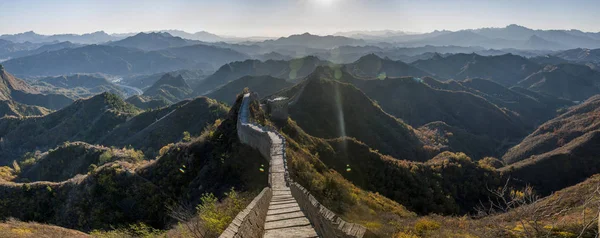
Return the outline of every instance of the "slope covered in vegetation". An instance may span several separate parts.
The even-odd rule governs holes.
[[[225,120],[217,122],[211,126],[199,137],[194,138],[189,141],[165,146],[161,151],[159,159],[149,162],[129,163],[122,160],[107,163],[84,174],[62,182],[8,183],[0,183],[0,218],[15,217],[21,220],[44,222],[85,231],[112,229],[134,224],[143,223],[155,228],[167,229],[176,223],[176,219],[186,214],[193,214],[187,218],[193,218],[195,213],[193,207],[203,201],[203,194],[211,193],[220,198],[234,187],[236,191],[254,193],[266,186],[267,181],[266,174],[256,169],[266,162],[259,152],[239,143],[235,130],[238,106],[234,106],[235,110],[230,111]],[[217,221],[212,224],[227,225],[233,218],[231,213]],[[113,161],[116,155],[114,153],[109,161]],[[242,208],[246,205],[237,204]]]
[[[0,119],[0,124],[2,124],[4,129],[0,134],[3,139],[3,149],[0,155],[0,163],[6,163],[20,157],[23,153],[30,152],[37,149],[44,151],[53,148],[59,144],[68,141],[82,141],[91,142],[109,133],[113,128],[139,113],[139,109],[123,101],[116,95],[107,93],[103,93],[91,98],[78,100],[71,105],[60,110],[42,117],[31,117],[18,119],[8,118],[4,118]]]
[[[423,161],[429,158],[431,152],[426,149],[420,140],[415,129],[385,112],[358,89],[351,85],[336,81],[333,74],[327,69],[320,67],[303,82],[293,87],[277,93],[276,96],[285,96],[292,99],[293,103],[289,109],[290,117],[296,121],[301,128],[311,135],[322,138],[353,137],[384,153],[400,159]]]

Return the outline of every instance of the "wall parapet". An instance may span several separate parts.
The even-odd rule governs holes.
[[[344,221],[333,212],[318,202],[318,200],[307,190],[299,184],[295,182],[291,182],[290,187],[292,195],[297,201],[300,207],[312,223],[316,231],[320,236],[325,237],[356,238],[368,238],[377,237],[376,235],[361,225]]]
[[[253,200],[248,206],[237,215],[223,233],[218,238],[239,238],[237,237],[246,238],[262,237],[264,232],[264,226],[270,201],[272,197],[272,189],[266,186]]]

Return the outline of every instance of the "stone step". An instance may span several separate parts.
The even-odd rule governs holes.
[[[303,226],[310,225],[310,224],[309,220],[305,217],[299,217],[297,218],[286,219],[267,222],[265,224],[265,230],[279,229],[284,228],[290,227]]]
[[[263,237],[268,238],[294,237],[300,238],[313,237],[318,237],[318,236],[311,225],[306,225],[308,226],[291,227],[273,230],[266,230]]]
[[[269,209],[267,212],[267,216],[271,215],[275,215],[280,214],[294,212],[301,211],[298,205],[293,207],[289,207],[280,209]]]
[[[280,195],[291,195],[291,191],[287,190],[275,190],[274,189],[273,194],[274,197]]]
[[[270,205],[269,208],[270,210],[286,208],[291,207],[298,206],[297,202],[291,202],[293,203],[280,204],[274,205]]]
[[[304,217],[305,216],[303,212],[301,211],[296,211],[298,212],[293,212],[280,214],[267,216],[266,218],[266,222],[274,221],[278,220],[289,219],[293,218]]]
[[[286,199],[288,200],[272,201],[271,201],[269,205],[271,206],[272,205],[286,204],[289,203],[296,203],[296,200],[294,199]]]

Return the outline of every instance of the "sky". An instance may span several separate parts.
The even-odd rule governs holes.
[[[221,35],[246,37],[251,36],[266,36],[275,37],[307,32],[322,35],[331,34],[342,31],[365,30],[395,30],[413,32],[430,32],[434,30],[455,30],[488,27],[503,27],[510,24],[516,24],[535,29],[579,29],[585,31],[600,32],[600,3],[596,0],[430,0],[215,0],[16,0],[0,0],[0,34],[13,34],[32,30],[40,34],[74,33],[79,34],[103,30],[109,33],[120,33],[172,29],[177,29],[189,32],[206,31]]]

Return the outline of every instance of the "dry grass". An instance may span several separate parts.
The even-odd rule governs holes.
[[[15,220],[9,220],[0,224],[0,236],[4,238],[48,238],[72,237],[76,238],[83,237],[89,237],[89,235],[80,231],[72,230],[56,226],[31,222],[22,222]]]

